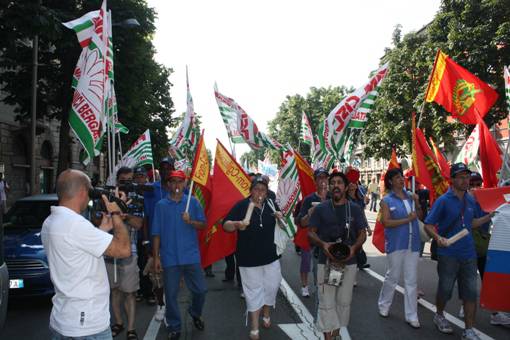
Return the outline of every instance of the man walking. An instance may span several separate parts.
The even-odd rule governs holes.
[[[59,175],[56,186],[59,206],[52,206],[50,216],[44,221],[41,233],[41,237],[48,259],[51,279],[55,288],[55,294],[52,299],[53,305],[50,318],[50,326],[53,340],[66,339],[70,337],[84,339],[111,339],[109,304],[109,285],[103,255],[122,258],[129,257],[131,253],[128,233],[121,217],[121,211],[116,203],[109,202],[104,195],[103,199],[108,215],[104,215],[99,229],[79,214],[87,208],[89,200],[90,179],[83,172],[76,170],[66,170]],[[113,228],[114,235],[106,233]]]
[[[425,220],[425,228],[438,244],[438,260],[437,269],[439,278],[436,299],[437,310],[433,320],[439,331],[448,334],[453,333],[453,329],[443,314],[446,304],[451,297],[455,282],[458,281],[459,295],[463,302],[465,327],[462,335],[462,339],[476,340],[480,339],[473,329],[475,317],[478,290],[477,283],[477,260],[474,243],[471,231],[489,221],[493,214],[489,214],[478,218],[477,213],[476,201],[467,191],[469,187],[471,172],[464,163],[456,163],[450,168],[451,185],[450,189],[436,200]],[[451,237],[465,229],[470,233],[449,246],[446,239]]]
[[[340,328],[348,326],[350,315],[350,307],[352,299],[352,293],[356,275],[356,254],[366,239],[367,222],[359,206],[347,200],[345,194],[348,181],[345,175],[340,172],[333,172],[329,177],[329,185],[332,198],[321,203],[314,209],[309,221],[309,240],[320,249],[318,262],[317,275],[319,306],[317,320],[317,329],[324,334],[325,339],[329,340],[339,335]],[[342,243],[349,246],[350,252],[345,259],[339,260],[331,255],[330,248],[334,243]]]
[[[201,317],[207,290],[203,271],[200,265],[200,258],[197,231],[206,227],[204,212],[199,202],[194,197],[190,199],[189,212],[185,212],[188,195],[184,194],[186,176],[183,171],[172,171],[165,182],[169,195],[158,202],[155,207],[152,227],[154,270],[158,273],[163,271],[166,309],[165,318],[170,340],[179,339],[181,331],[181,320],[179,306],[177,300],[181,275],[192,294],[192,302],[188,312],[192,318],[195,326],[198,330],[203,330],[205,325]]]
[[[370,211],[377,212],[377,202],[379,198],[379,188],[377,184],[377,180],[376,177],[372,177],[372,181],[371,182],[368,186],[368,194],[370,194]]]

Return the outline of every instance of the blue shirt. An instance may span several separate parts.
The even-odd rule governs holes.
[[[408,223],[406,223],[393,227],[384,228],[385,240],[385,249],[388,254],[396,251],[409,249],[409,240],[411,235],[411,251],[416,252],[420,251],[421,245],[421,241],[419,231],[418,220],[416,219],[411,222],[411,231]],[[388,207],[390,214],[390,218],[394,220],[403,219],[407,217],[408,213],[403,200],[392,191],[382,199]],[[405,200],[412,208],[413,201],[410,195],[406,193],[407,197]]]
[[[182,213],[185,211],[188,195],[184,194],[179,202],[166,198],[159,201],[155,206],[152,227],[152,236],[160,236],[160,256],[163,267],[200,263],[200,256],[197,231],[191,224],[185,224],[182,218]],[[205,222],[205,218],[203,210],[199,202],[193,197],[191,197],[189,209],[190,218],[195,221]]]
[[[152,191],[148,191],[144,192],[144,215],[148,218],[149,234],[150,236],[150,227],[152,224],[153,217],[156,204],[163,198],[167,197],[169,193],[165,189],[162,185],[160,181],[152,183],[154,190]]]
[[[425,220],[425,224],[438,225],[438,233],[442,236],[448,238],[459,232],[465,227],[470,233],[448,247],[438,247],[437,251],[438,255],[444,255],[454,257],[460,259],[471,259],[476,258],[474,242],[471,232],[473,218],[477,218],[478,211],[475,199],[469,194],[465,192],[463,200],[459,199],[450,188],[447,192],[438,198],[434,203],[430,211]],[[454,223],[451,231],[445,235],[445,233],[452,223]],[[462,209],[464,210],[463,219],[459,218],[461,214]]]

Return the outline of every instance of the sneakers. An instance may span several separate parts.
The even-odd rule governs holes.
[[[301,293],[302,297],[310,297],[309,290],[308,291],[308,286],[305,286],[301,288]]]
[[[464,313],[464,309],[462,304],[461,307],[459,311],[458,315],[460,318],[464,318],[465,314]]]
[[[468,328],[470,329],[466,329],[463,331],[461,339],[464,340],[481,340],[481,339],[472,328]]]
[[[243,299],[245,299],[245,295],[243,291],[240,292],[240,297]]]
[[[171,340],[178,340],[180,337],[180,332],[170,332],[168,335],[168,339]]]
[[[389,315],[389,311],[386,311],[379,309],[379,315],[382,317],[387,318]]]
[[[165,317],[165,306],[157,306],[157,309],[155,315],[155,320],[158,321],[162,321]]]
[[[509,327],[510,325],[510,313],[498,312],[497,313],[491,314],[490,320],[490,324],[493,325],[500,325]]]
[[[450,334],[453,333],[453,330],[450,324],[443,315],[438,314],[436,313],[434,317],[433,321],[439,331],[446,334]]]

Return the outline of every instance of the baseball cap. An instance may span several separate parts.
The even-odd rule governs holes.
[[[456,163],[452,165],[450,171],[450,177],[454,177],[458,174],[462,172],[466,172],[469,174],[471,174],[471,172],[467,166],[463,163]]]
[[[351,183],[356,183],[358,182],[360,177],[360,173],[357,169],[351,168],[350,168],[345,174],[350,184]]]
[[[174,166],[175,161],[174,158],[173,158],[169,156],[162,158],[159,163],[160,165],[164,163],[166,163],[172,166]]]
[[[251,183],[250,190],[254,188],[256,184],[262,184],[266,186],[267,189],[268,185],[261,176],[256,176],[252,181]]]
[[[173,178],[177,178],[186,179],[186,174],[181,170],[175,170],[173,171],[172,171],[168,174],[167,179]]]
[[[146,168],[141,167],[138,167],[134,168],[134,175],[147,175],[147,173],[145,169]]]
[[[475,171],[473,171],[472,173],[471,171],[470,177],[470,181],[481,181],[483,180],[481,174]]]
[[[327,176],[329,175],[328,171],[324,168],[322,167],[317,168],[314,172],[314,178],[316,178],[322,175],[326,175]]]

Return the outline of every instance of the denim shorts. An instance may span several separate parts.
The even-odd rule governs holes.
[[[49,328],[51,333],[51,340],[110,340],[112,339],[112,335],[110,327],[103,331],[98,333],[86,336],[71,337],[65,336],[59,333],[50,326]]]
[[[478,293],[477,280],[478,280],[477,269],[477,259],[458,259],[454,257],[442,255],[438,255],[438,259],[437,270],[439,278],[438,284],[437,295],[438,298],[445,302],[451,298],[453,289],[456,281],[458,282],[459,296],[460,299],[466,302],[476,302]]]

